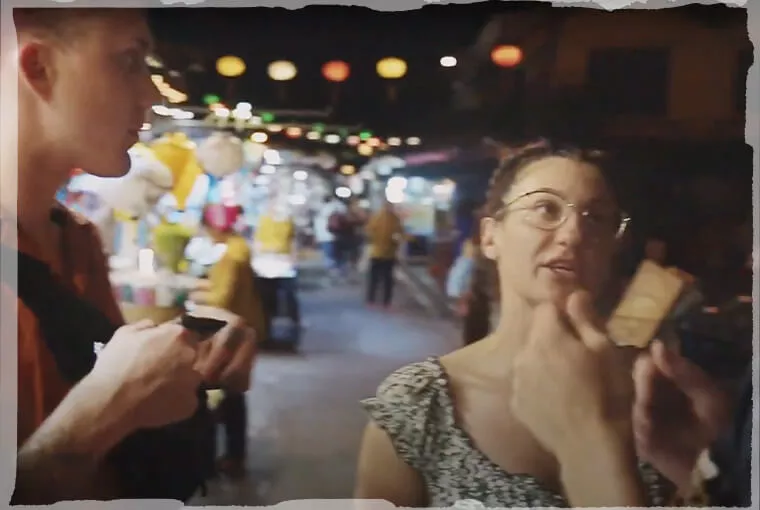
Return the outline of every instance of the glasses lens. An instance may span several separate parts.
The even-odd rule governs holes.
[[[607,210],[592,210],[584,212],[587,227],[592,234],[601,237],[615,237],[619,235],[623,224],[623,217],[621,213]]]
[[[565,200],[558,196],[550,193],[541,192],[528,195],[515,204],[517,207],[525,212],[525,220],[530,224],[541,229],[551,229],[556,228],[564,222],[568,214],[569,207]]]

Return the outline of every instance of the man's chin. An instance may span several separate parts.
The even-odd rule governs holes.
[[[103,178],[119,178],[124,176],[129,172],[131,165],[131,160],[128,154],[125,153],[124,157],[117,163],[98,165],[98,167],[88,171],[92,175]]]

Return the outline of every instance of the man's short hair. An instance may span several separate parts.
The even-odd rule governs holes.
[[[41,36],[51,36],[66,41],[75,38],[81,28],[80,21],[100,17],[104,17],[127,13],[144,14],[145,9],[131,8],[13,8],[14,21],[17,33],[34,33]]]

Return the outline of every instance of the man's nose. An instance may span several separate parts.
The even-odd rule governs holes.
[[[157,87],[149,77],[146,78],[143,83],[140,106],[145,110],[150,109],[153,105],[162,103],[162,96]]]

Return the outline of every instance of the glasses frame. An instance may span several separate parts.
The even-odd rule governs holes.
[[[555,191],[546,189],[539,189],[523,193],[504,203],[491,217],[496,220],[503,219],[515,203],[524,198],[539,193],[546,193],[554,196],[563,201],[567,207],[574,211],[583,218],[587,218],[590,213],[588,210],[580,210],[578,205],[569,201],[559,193]],[[614,237],[615,240],[620,240],[625,233],[632,219],[625,211],[620,210],[620,223]],[[558,224],[550,228],[543,229],[538,227],[541,230],[554,231],[558,229],[567,222],[570,216],[568,213]]]

